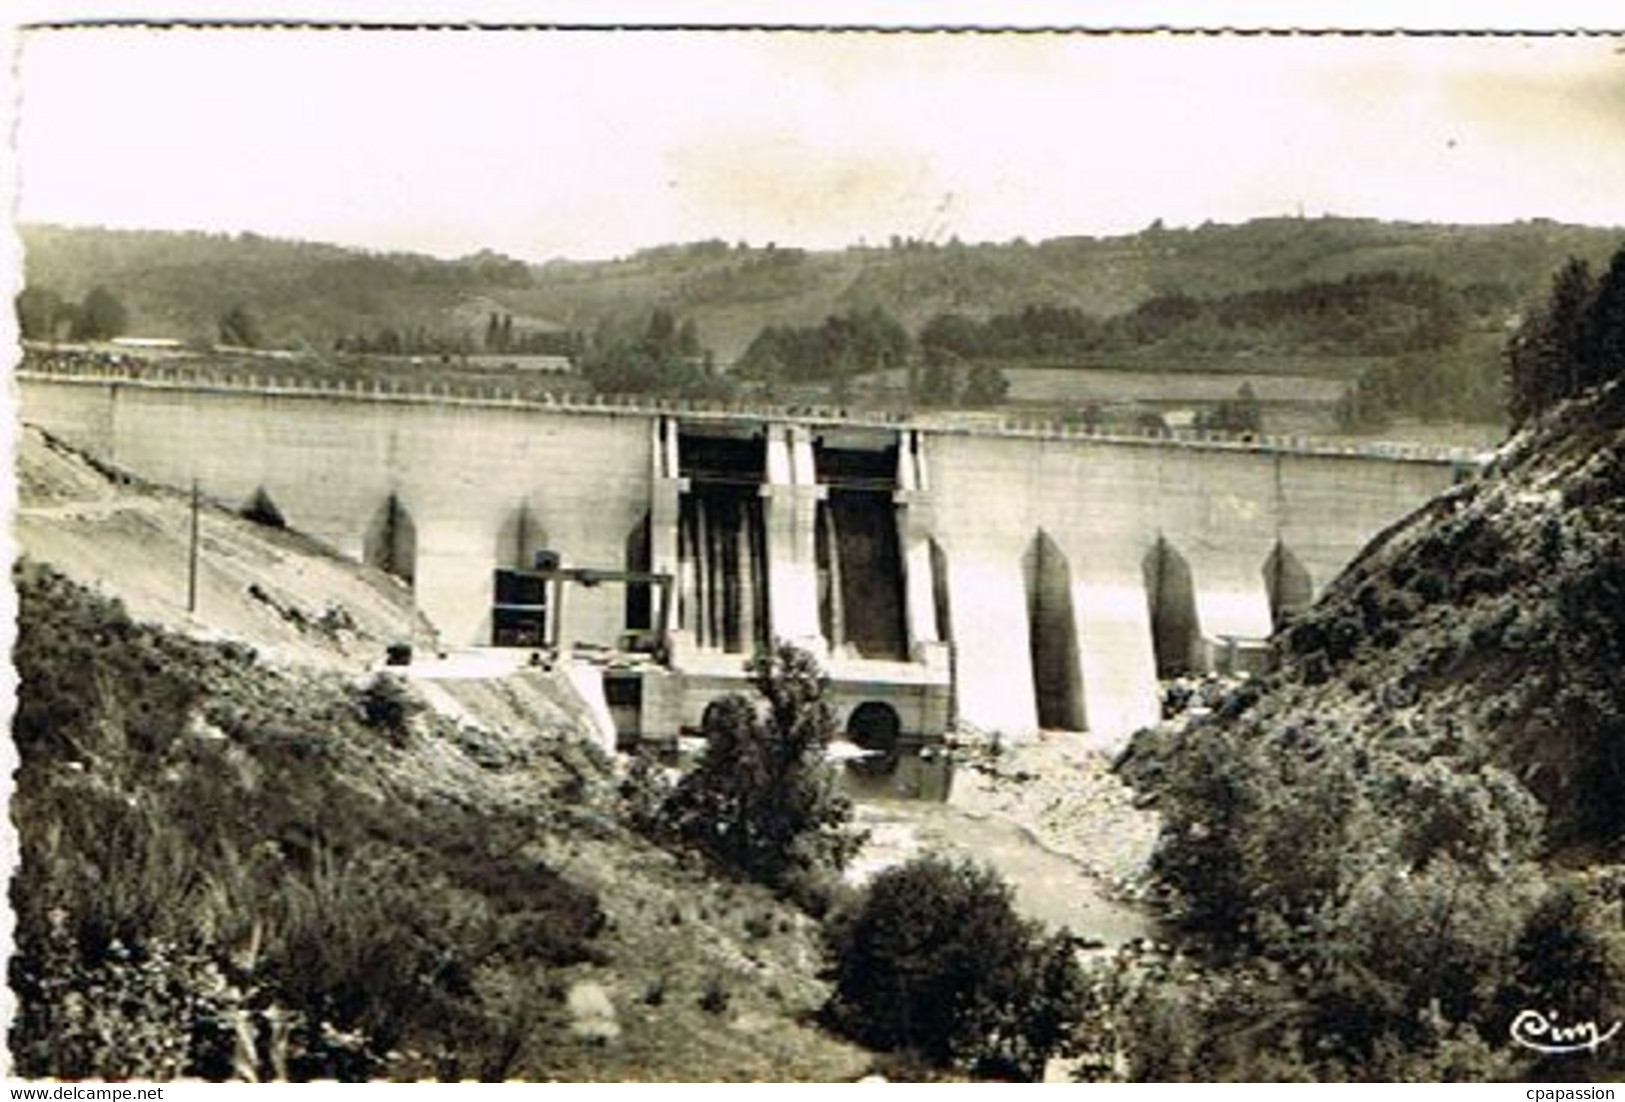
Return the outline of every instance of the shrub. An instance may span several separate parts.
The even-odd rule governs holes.
[[[731,871],[782,889],[804,888],[810,876],[841,870],[861,845],[862,837],[851,826],[852,809],[823,755],[835,723],[823,696],[828,684],[814,657],[792,646],[780,643],[773,651],[757,655],[748,666],[761,702],[737,694],[723,698],[707,712],[707,746],[697,766],[679,782],[662,810],[672,835],[696,847]]]
[[[1040,1078],[1048,1058],[1065,1048],[1081,1006],[1082,982],[1070,934],[1052,935],[1016,914],[1008,885],[987,867],[928,855],[880,873],[856,904],[834,916],[825,933],[835,989],[825,1012],[833,1025],[860,1042],[883,1051],[910,1051],[935,1064],[1027,1080]]]
[[[168,1079],[198,1073],[200,1063],[218,1065],[231,1054],[231,1015],[241,1007],[241,992],[231,986],[216,963],[199,954],[182,952],[162,941],[133,950],[116,940],[99,963],[88,965],[71,942],[64,912],[57,911],[50,932],[29,959],[15,962],[12,980],[19,990],[22,1011],[12,1026],[10,1046],[20,1072],[29,1077],[45,1076]]]
[[[1182,956],[1168,957],[1130,945],[1088,968],[1088,1010],[1081,1027],[1077,1077],[1090,1081],[1176,1082],[1235,1082],[1374,1081],[1379,1082],[1506,1081],[1521,1071],[1518,1050],[1505,1044],[1505,1024],[1487,1019],[1478,1025],[1454,1022],[1433,1006],[1413,1007],[1406,1033],[1383,1033],[1356,1055],[1339,1043],[1339,1026],[1324,1006],[1305,999],[1290,974],[1267,963],[1239,960],[1219,966]]]
[[[1083,1081],[1173,1082],[1237,1080],[1278,1081],[1308,1077],[1301,1053],[1301,1009],[1279,984],[1245,966],[1229,971],[1206,968],[1184,956],[1170,958],[1149,943],[1135,942],[1091,963],[1085,974],[1085,993],[1076,1075]]]
[[[1418,1012],[1430,1007],[1440,1029],[1459,1023],[1487,1027],[1496,1020],[1496,996],[1511,967],[1516,940],[1538,890],[1539,879],[1527,865],[1510,875],[1493,875],[1443,856],[1412,872],[1378,865],[1346,887],[1344,897],[1326,907],[1302,942],[1304,988],[1312,997],[1318,1032],[1358,1059],[1368,1057],[1382,1042],[1420,1051],[1432,1034]]]
[[[673,786],[659,762],[648,756],[638,755],[633,758],[619,788],[625,821],[635,831],[651,838],[660,839],[668,830],[666,806],[672,795]]]
[[[602,957],[593,940],[607,923],[595,893],[565,879],[537,856],[538,804],[492,806],[446,798],[395,779],[353,686],[337,676],[259,667],[243,649],[202,643],[131,622],[120,609],[43,568],[19,570],[20,624],[15,657],[22,685],[15,730],[21,763],[12,807],[21,860],[10,890],[17,928],[9,977],[18,1005],[9,1040],[20,1071],[32,1077],[365,1078],[381,1075],[503,1075],[524,1036],[499,992],[544,990],[550,969]],[[401,686],[383,683],[370,693],[376,722],[404,724],[417,706]],[[549,761],[575,773],[592,773],[594,760],[561,755]]]
[[[1504,1021],[1508,1024],[1521,1010],[1536,1009],[1565,1023],[1593,1020],[1605,1029],[1612,1022],[1625,1020],[1625,925],[1619,872],[1615,869],[1615,884],[1589,884],[1572,874],[1556,882],[1534,908],[1520,934],[1515,949],[1515,971],[1502,994]],[[1617,1067],[1623,1061],[1618,1053],[1610,1052]],[[1565,1074],[1559,1066],[1553,1072]]]
[[[380,672],[369,680],[360,693],[362,717],[367,726],[388,734],[397,745],[403,741],[409,732],[410,721],[423,707],[400,678]]]
[[[713,974],[707,982],[698,1003],[701,1009],[711,1014],[720,1015],[727,1011],[731,1003],[731,998],[725,982],[720,975]]]
[[[1280,1003],[1296,1006],[1292,1019],[1315,1043],[1268,1074],[1371,1075],[1370,1068],[1447,1067],[1461,1074],[1482,1051],[1480,1029],[1495,1037],[1499,994],[1512,973],[1517,943],[1541,890],[1542,807],[1516,777],[1465,752],[1452,728],[1391,727],[1380,738],[1345,723],[1310,719],[1297,724],[1262,721],[1199,725],[1158,744],[1151,738],[1139,743],[1156,761],[1128,760],[1140,781],[1153,783],[1165,821],[1154,868],[1177,893],[1186,926],[1219,947],[1253,957],[1284,977]],[[1177,1053],[1189,1047],[1191,1067],[1210,1059],[1200,1051],[1220,1041],[1205,1030],[1230,1031],[1223,1015],[1194,1015],[1164,1038],[1162,1058],[1149,1051],[1136,1058],[1152,1074],[1179,1075]],[[1158,1032],[1158,1005],[1177,1006],[1191,984],[1174,982],[1166,991],[1135,1003],[1142,1031]],[[1266,1074],[1250,1051],[1228,1056],[1242,1076]],[[1237,1004],[1228,1015],[1256,1014],[1260,1023],[1280,1016],[1263,1005]],[[1488,1060],[1479,1074],[1493,1076],[1502,1065]]]

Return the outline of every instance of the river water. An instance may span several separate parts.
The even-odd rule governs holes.
[[[877,797],[867,794],[856,797],[856,820],[870,832],[870,840],[847,873],[854,882],[862,882],[875,873],[924,852],[975,859],[993,867],[1013,888],[1017,908],[1026,916],[1056,928],[1067,927],[1078,936],[1114,946],[1142,937],[1157,937],[1157,924],[1148,910],[1110,898],[1097,878],[1075,861],[1046,849],[1021,827],[999,819],[972,816],[948,803],[917,799]]]

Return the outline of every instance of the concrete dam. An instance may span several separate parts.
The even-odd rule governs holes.
[[[18,371],[22,418],[103,460],[156,483],[191,485],[228,507],[269,500],[290,525],[401,578],[448,648],[557,645],[564,652],[619,654],[631,636],[660,630],[661,661],[627,669],[603,660],[606,698],[624,737],[664,739],[700,725],[709,702],[741,687],[745,658],[775,637],[812,649],[829,673],[840,721],[861,745],[880,748],[931,740],[956,720],[1013,735],[1054,727],[1112,742],[1159,717],[1158,677],[1256,664],[1273,629],[1312,599],[1374,535],[1463,476],[1463,459],[1441,452],[1316,447],[1304,441],[1117,438],[1009,422],[969,429],[887,418],[690,408],[681,403],[542,400],[303,381],[212,381],[155,370]]]

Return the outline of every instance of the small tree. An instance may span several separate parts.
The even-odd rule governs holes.
[[[1555,276],[1548,300],[1522,323],[1506,348],[1506,384],[1508,413],[1514,429],[1583,387],[1582,346],[1596,286],[1588,265],[1583,260],[1571,259]]]
[[[675,339],[675,351],[678,356],[690,359],[701,356],[704,351],[701,344],[696,324],[692,318],[685,318],[678,327]]]
[[[713,355],[701,344],[698,332],[690,319],[679,321],[669,309],[656,308],[640,331],[628,334],[607,323],[601,326],[579,361],[581,373],[599,393],[668,394],[696,398],[724,397],[732,389],[727,378],[715,370]]]
[[[404,681],[395,676],[381,673],[373,676],[359,692],[362,721],[369,727],[385,733],[395,745],[402,745],[410,732],[411,720],[423,709],[423,705],[412,693]]]
[[[264,342],[258,322],[243,304],[234,305],[219,317],[217,326],[220,343],[224,345],[248,348],[258,348]]]
[[[958,386],[954,366],[945,355],[929,355],[926,360],[923,377],[918,392],[918,400],[924,406],[950,406],[956,401]]]
[[[790,891],[844,867],[863,841],[851,825],[851,803],[841,792],[823,754],[834,727],[833,713],[823,698],[828,683],[816,660],[807,652],[781,642],[773,650],[758,654],[747,666],[760,700],[737,694],[722,698],[708,711],[704,732],[709,743],[698,765],[678,784],[665,809],[673,832],[735,872]]]
[[[837,1028],[872,1048],[912,1052],[939,1066],[956,1065],[975,1072],[1033,1080],[1041,1077],[1047,1059],[1065,1049],[1083,1005],[1084,985],[1070,934],[1053,935],[1015,913],[1010,887],[988,867],[929,855],[879,873],[858,904],[836,916],[825,933],[836,988],[825,1011]]]
[[[16,304],[19,328],[23,338],[31,340],[55,340],[60,326],[70,317],[71,312],[59,294],[47,288],[31,286],[24,288],[17,297]]]
[[[1594,896],[1581,877],[1558,878],[1531,913],[1520,935],[1515,952],[1516,970],[1502,994],[1503,1005],[1509,1016],[1524,1008],[1540,1008],[1549,1016],[1570,1023],[1591,1019],[1600,1022],[1618,1021],[1625,1012],[1625,932],[1621,931],[1619,899],[1607,901],[1601,891]]]
[[[991,364],[979,363],[971,368],[963,396],[964,405],[976,407],[997,405],[1005,400],[1009,390],[1009,381],[1000,369]]]
[[[91,290],[83,301],[74,319],[72,333],[73,340],[106,340],[123,333],[128,326],[128,313],[122,302],[103,286],[97,286]]]
[[[678,322],[670,309],[658,306],[650,315],[643,336],[643,346],[651,358],[664,361],[672,357],[676,354]]]
[[[1530,314],[1511,338],[1506,349],[1505,387],[1508,413],[1515,429],[1562,400],[1625,374],[1625,247],[1619,248],[1601,277],[1594,279],[1586,262],[1572,258],[1556,275],[1547,302]]]
[[[1250,383],[1243,383],[1233,398],[1221,400],[1214,409],[1198,415],[1197,424],[1199,428],[1234,434],[1257,433],[1262,431],[1262,405]]]
[[[1625,245],[1614,253],[1609,265],[1597,282],[1578,336],[1580,374],[1575,391],[1625,376]]]

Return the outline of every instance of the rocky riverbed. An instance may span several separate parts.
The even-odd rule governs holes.
[[[945,802],[877,796],[873,789],[858,793],[858,817],[871,839],[848,874],[859,883],[879,870],[927,851],[972,858],[990,864],[1013,886],[1018,906],[1029,916],[1053,926],[1067,926],[1080,936],[1112,946],[1155,934],[1155,917],[1138,900],[1157,833],[1155,813],[1136,807],[1132,791],[1111,773],[1108,758],[1074,734],[1049,733],[1011,745],[976,739],[958,746],[949,797]]]
[[[1143,889],[1160,822],[1154,811],[1138,806],[1135,793],[1110,770],[1110,757],[1071,732],[1048,732],[1015,743],[987,739],[962,742],[958,750],[949,804],[967,816],[999,819],[1022,827],[1044,848],[1079,864],[1116,896],[1137,897]]]

